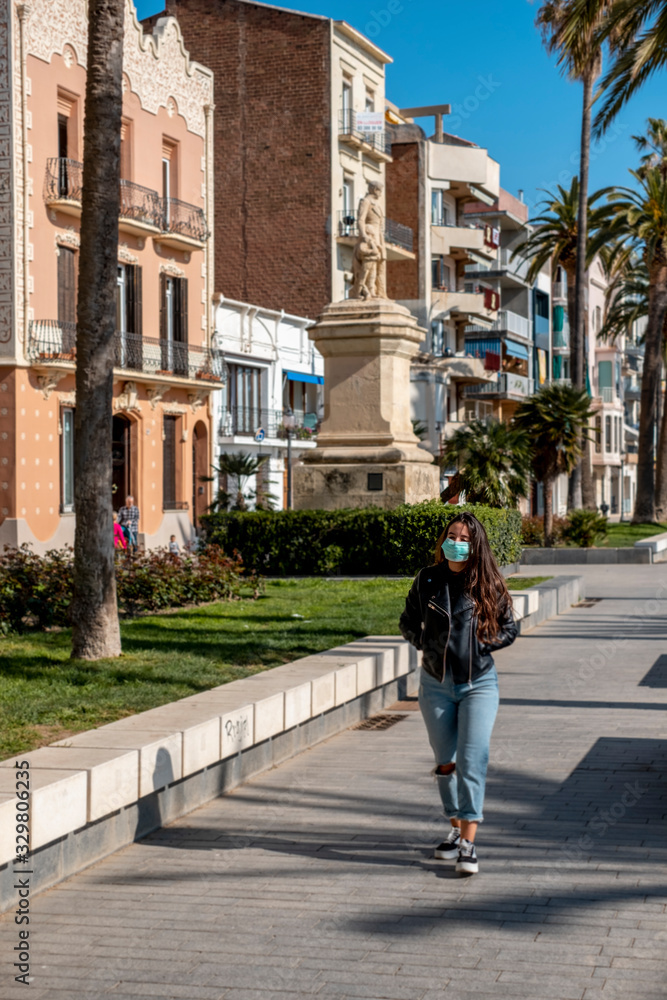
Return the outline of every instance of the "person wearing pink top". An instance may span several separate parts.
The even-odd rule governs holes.
[[[114,546],[116,549],[120,548],[124,550],[127,548],[127,544],[123,530],[118,521],[116,511],[113,512],[114,530]]]

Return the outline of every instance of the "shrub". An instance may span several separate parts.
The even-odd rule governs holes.
[[[274,576],[328,574],[336,571],[343,574],[398,574],[413,575],[419,568],[432,563],[436,539],[461,510],[470,510],[484,524],[496,559],[502,565],[518,561],[521,553],[521,515],[517,510],[492,508],[482,505],[448,505],[435,500],[413,505],[406,504],[389,511],[374,507],[342,510],[221,512],[203,517],[207,541],[227,551],[239,551],[245,565],[257,572]]]
[[[522,542],[524,546],[531,546],[544,547],[544,520],[543,516],[536,516],[524,515],[522,518]],[[553,516],[553,544],[558,544],[562,542],[564,530],[568,523],[566,518],[557,516]]]
[[[171,607],[238,598],[250,588],[254,597],[261,591],[261,582],[253,572],[243,575],[244,568],[239,555],[227,556],[216,545],[211,545],[199,554],[175,557],[165,550],[155,550],[129,559],[119,558],[116,567],[117,592],[119,609],[129,615]],[[42,557],[35,555],[26,544],[17,549],[6,546],[0,558],[0,633],[23,632],[33,628],[44,629],[53,626],[68,626],[73,580],[73,552],[71,548],[49,551]]]
[[[607,534],[607,519],[595,510],[576,509],[569,512],[566,526],[563,533],[563,537],[569,544],[580,547],[590,547],[595,545],[597,540],[603,540]]]

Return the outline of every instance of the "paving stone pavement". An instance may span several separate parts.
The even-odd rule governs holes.
[[[12,913],[0,917],[1,998],[44,1000],[145,1000],[271,1000],[320,997],[327,1000],[621,1000],[655,1000],[667,997],[667,840],[666,835],[667,565],[567,568],[586,577],[586,595],[603,599],[589,607],[577,607],[535,629],[497,656],[502,702],[493,741],[484,822],[479,833],[480,875],[464,879],[429,854],[444,830],[423,723],[413,704],[402,704],[404,718],[386,731],[347,730],[31,900],[31,985],[14,984],[13,949],[19,939]]]

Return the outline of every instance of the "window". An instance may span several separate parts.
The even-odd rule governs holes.
[[[142,269],[137,265],[129,265],[119,264],[117,271],[116,311],[116,329],[121,332],[141,335],[142,331]]]
[[[58,324],[76,324],[76,292],[77,280],[76,251],[63,246],[58,246],[57,271],[58,303]]]
[[[120,179],[131,180],[131,144],[132,122],[124,118],[121,123],[120,148]]]
[[[431,351],[435,357],[442,357],[444,350],[445,342],[444,322],[441,320],[432,321],[431,334]]]
[[[77,98],[59,90],[57,94],[57,142],[59,163],[58,170],[58,193],[60,197],[80,197],[81,191],[80,185],[82,180],[79,167],[76,163],[78,150],[77,121]]]
[[[254,433],[261,425],[262,420],[261,403],[261,369],[253,367],[240,365],[229,365],[229,379],[231,399],[231,407],[234,418],[236,433]]]
[[[352,106],[352,83],[350,77],[344,77],[342,87],[342,109],[345,114],[350,113]]]
[[[612,437],[611,416],[605,416],[605,453],[611,453],[612,449]]]
[[[449,207],[444,200],[444,193],[443,189],[432,189],[431,196],[431,222],[435,225],[449,225],[451,220]]]
[[[594,434],[595,446],[595,454],[601,454],[602,450],[602,420],[600,416],[595,417],[595,430]]]
[[[62,408],[60,413],[61,419],[61,513],[74,512],[74,408]]]
[[[172,210],[171,200],[178,198],[178,145],[174,142],[163,136],[162,151],[162,196],[164,200],[164,211],[165,219],[168,225]]]
[[[375,93],[367,88],[365,96],[365,111],[375,111]]]
[[[451,283],[451,273],[450,268],[445,262],[443,256],[434,256],[432,259],[432,288],[449,291],[452,290]]]
[[[163,510],[174,509],[176,502],[176,425],[178,417],[165,414],[163,428]]]
[[[594,314],[594,331],[597,335],[601,329],[602,325],[602,311],[600,306],[596,306]]]
[[[347,236],[354,235],[355,223],[354,188],[354,182],[353,178],[349,176],[345,176],[343,180],[343,206],[341,226],[341,236]]]
[[[619,423],[619,418],[615,416],[614,421],[614,452],[617,453],[620,451],[619,444],[619,434],[620,430]]]
[[[160,318],[161,359],[162,370],[188,376],[188,304],[188,284],[187,279],[167,275],[163,273],[160,277],[160,293],[161,297]]]

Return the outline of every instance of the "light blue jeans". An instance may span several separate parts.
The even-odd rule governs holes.
[[[437,766],[455,762],[455,771],[449,775],[436,775],[446,818],[481,822],[483,818],[483,806],[490,741],[499,703],[497,669],[493,668],[471,684],[454,684],[449,673],[441,683],[422,669],[419,693],[419,703]]]

